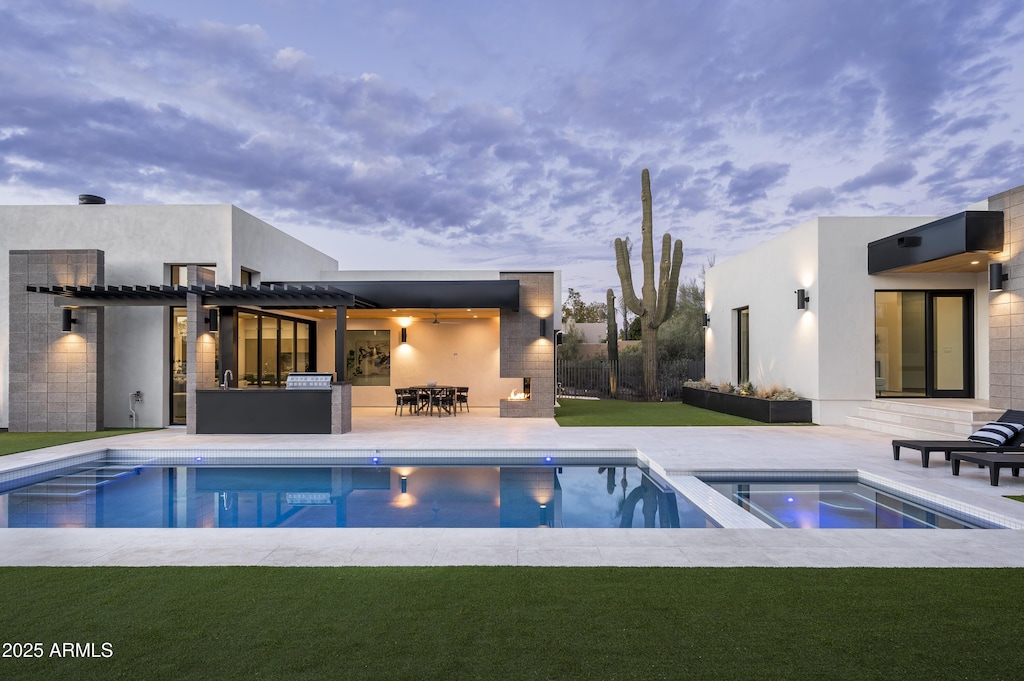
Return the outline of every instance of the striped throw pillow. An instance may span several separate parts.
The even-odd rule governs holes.
[[[967,438],[968,440],[985,444],[996,446],[1000,446],[1013,439],[1024,430],[1024,425],[1020,424],[1003,422],[990,422]]]

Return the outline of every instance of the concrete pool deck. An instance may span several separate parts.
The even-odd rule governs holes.
[[[701,566],[902,567],[1024,567],[1024,529],[975,531],[704,529],[205,529],[4,529],[0,529],[0,565],[64,566],[239,565],[294,566],[365,565]],[[0,471],[102,449],[261,449],[265,450],[430,449],[635,449],[672,474],[704,470],[859,470],[978,508],[1024,527],[1024,505],[1002,495],[1024,495],[1024,480],[1004,472],[997,488],[989,484],[987,470],[965,465],[956,479],[942,456],[933,457],[930,469],[922,468],[917,452],[906,452],[900,461],[893,461],[889,436],[846,427],[828,426],[560,428],[552,419],[498,419],[496,409],[475,408],[454,418],[394,416],[391,409],[354,409],[353,432],[343,435],[190,436],[178,428],[126,435],[0,457]]]

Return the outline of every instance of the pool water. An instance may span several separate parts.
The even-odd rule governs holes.
[[[714,527],[703,514],[670,487],[639,467],[563,466],[505,466],[477,467],[431,466],[309,466],[295,467],[102,465],[10,490],[0,496],[0,527],[196,528],[317,527],[392,527],[483,528],[526,527],[609,528]]]
[[[859,482],[845,481],[705,481],[705,483],[772,527],[808,529],[820,528],[925,529],[931,528],[952,529],[964,529],[980,527],[927,507],[895,496]]]

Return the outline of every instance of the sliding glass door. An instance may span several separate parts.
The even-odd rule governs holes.
[[[973,360],[972,293],[961,291],[878,291],[875,295],[875,389],[877,397],[973,397]]]

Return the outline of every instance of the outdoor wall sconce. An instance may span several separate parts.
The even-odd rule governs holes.
[[[797,310],[803,310],[807,309],[807,304],[809,301],[809,296],[806,295],[806,289],[799,289],[795,291],[797,298]]]
[[[709,327],[710,323],[709,314],[705,311],[702,316],[702,324],[703,328],[707,329]]]
[[[219,332],[219,309],[211,309],[207,318],[206,319],[208,326],[210,332]]]
[[[407,343],[407,330],[406,326],[401,328],[400,337],[400,342],[403,343]]]
[[[407,477],[405,476],[401,476],[401,493],[407,493]]]
[[[1003,282],[1008,280],[1008,274],[1003,272],[1003,264],[1000,262],[994,262],[989,264],[989,281],[990,291],[994,292],[1003,290]]]
[[[72,316],[73,313],[71,308],[62,308],[62,332],[70,332],[72,329],[72,325],[77,323],[77,319]]]
[[[546,337],[547,324],[546,323],[546,318],[541,318],[540,320],[539,335],[542,337]]]

